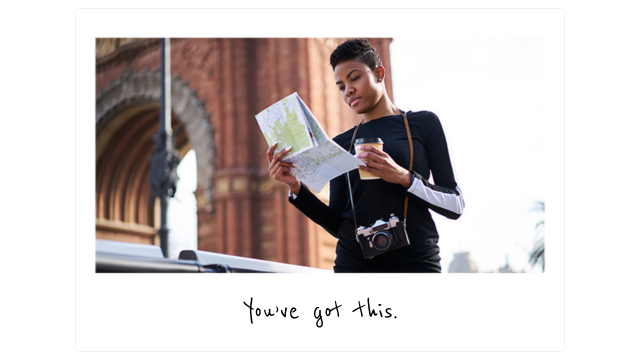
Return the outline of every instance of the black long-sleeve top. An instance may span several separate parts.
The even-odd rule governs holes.
[[[464,206],[461,190],[456,183],[442,126],[437,116],[431,112],[422,111],[407,113],[414,150],[413,168],[415,177],[410,189],[381,180],[361,180],[357,168],[349,173],[356,215],[357,225],[367,227],[379,219],[387,221],[392,213],[403,220],[405,195],[409,195],[409,201],[406,224],[410,245],[366,260],[355,237],[355,230],[346,174],[331,179],[329,207],[318,199],[303,185],[297,197],[290,196],[289,201],[307,216],[338,239],[334,271],[342,272],[441,272],[437,230],[431,215],[430,210],[452,219],[457,219],[462,213]],[[391,156],[396,163],[409,170],[410,152],[403,115],[391,115],[363,123],[358,129],[357,138],[382,138],[383,150]],[[348,151],[355,127],[335,137],[334,141]],[[434,185],[427,182],[432,175]]]

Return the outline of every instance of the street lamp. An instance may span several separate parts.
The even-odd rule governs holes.
[[[150,159],[150,174],[149,178],[152,194],[151,200],[153,203],[158,196],[160,198],[161,210],[161,219],[158,234],[160,238],[160,246],[165,258],[168,257],[168,237],[169,229],[167,225],[167,215],[169,198],[175,196],[178,178],[177,173],[177,168],[180,158],[179,153],[173,149],[173,144],[171,124],[171,85],[170,62],[170,40],[164,37],[161,41],[161,66],[160,79],[161,87],[160,110],[160,125],[157,132],[154,136],[155,146]]]

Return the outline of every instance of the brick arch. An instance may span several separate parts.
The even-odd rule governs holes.
[[[155,204],[151,200],[151,192],[149,180],[149,160],[155,145],[153,138],[159,127],[160,71],[127,71],[99,92],[96,101],[96,238],[151,244],[157,243],[157,224]],[[214,132],[202,103],[186,83],[180,82],[178,78],[173,78],[171,89],[173,142],[183,157],[190,148],[196,152],[198,186],[206,202],[206,208],[212,209],[213,195],[212,177],[215,170],[214,141]]]
[[[96,157],[100,157],[114,132],[110,129],[117,129],[129,118],[137,113],[157,106],[160,100],[161,89],[160,76],[160,70],[153,71],[145,70],[143,71],[125,71],[117,80],[113,81],[98,93],[96,103],[96,130],[97,140]],[[186,132],[187,137],[196,154],[197,163],[198,187],[204,195],[207,210],[213,210],[213,175],[216,168],[214,138],[214,129],[210,122],[210,116],[205,110],[202,102],[198,99],[196,91],[192,90],[187,83],[181,82],[178,77],[173,77],[171,83],[171,98],[173,115],[179,120]]]

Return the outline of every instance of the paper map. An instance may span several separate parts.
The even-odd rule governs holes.
[[[364,164],[328,137],[304,102],[300,98],[297,93],[293,93],[255,116],[269,146],[277,141],[278,145],[274,153],[291,146],[291,153],[284,158],[285,161],[293,163],[296,167],[292,169],[292,174],[315,192],[320,192],[325,185],[333,178]]]

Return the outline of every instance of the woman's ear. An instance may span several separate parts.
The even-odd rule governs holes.
[[[376,79],[377,82],[382,82],[384,79],[385,74],[385,70],[383,66],[378,66],[374,71],[374,75]]]

